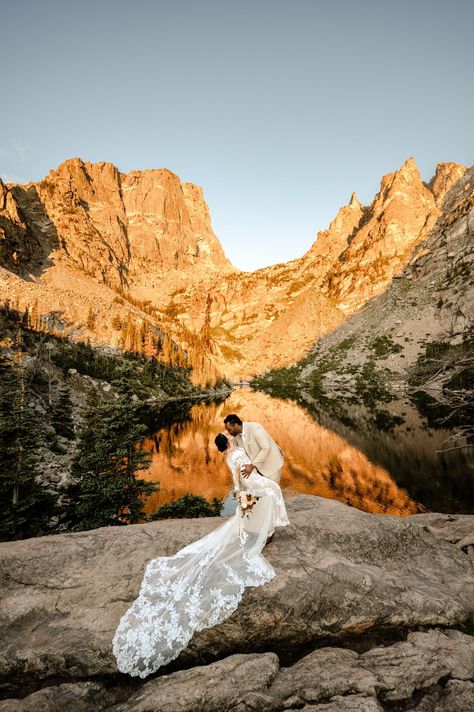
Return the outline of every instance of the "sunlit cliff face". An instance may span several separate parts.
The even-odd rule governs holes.
[[[140,329],[143,323],[160,330],[185,352],[196,383],[215,382],[219,375],[240,378],[296,363],[322,337],[339,326],[371,298],[384,292],[433,228],[439,216],[443,198],[468,168],[454,163],[439,163],[429,185],[423,181],[412,156],[396,171],[383,175],[379,191],[369,205],[363,206],[354,194],[303,256],[253,272],[241,272],[229,262],[212,228],[210,212],[200,186],[181,182],[178,176],[167,169],[121,172],[110,162],[89,163],[76,158],[65,161],[41,181],[24,185],[0,183],[0,267],[4,268],[0,282],[0,298],[18,302],[19,310],[34,310],[94,344],[151,351],[130,337],[131,328]],[[130,322],[128,343],[123,343],[122,322]],[[160,357],[177,366],[166,347]]]
[[[226,496],[232,488],[232,477],[225,463],[225,453],[219,453],[214,443],[215,436],[224,430],[223,420],[228,413],[236,413],[244,420],[261,422],[283,450],[285,458],[281,486],[288,495],[302,493],[337,499],[368,512],[383,512],[391,514],[406,515],[420,511],[420,506],[398,487],[386,470],[371,463],[360,451],[346,443],[343,438],[320,426],[298,405],[259,393],[241,389],[233,393],[222,405],[196,405],[191,410],[192,421],[159,431],[143,446],[153,451],[152,467],[140,474],[146,479],[160,482],[160,491],[149,498],[146,507],[148,513],[155,511],[160,505],[190,492],[209,498]]]

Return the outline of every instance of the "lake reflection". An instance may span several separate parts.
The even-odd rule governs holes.
[[[257,421],[264,425],[280,446],[286,458],[280,485],[287,497],[302,493],[337,499],[365,511],[404,515],[427,510],[396,483],[387,470],[371,462],[363,453],[340,436],[321,426],[302,408],[293,402],[280,399],[246,389],[237,389],[221,404],[196,404],[191,407],[190,420],[159,429],[152,439],[146,441],[142,447],[152,450],[152,465],[140,476],[160,483],[160,491],[149,498],[145,510],[151,514],[162,504],[180,497],[188,492],[204,496],[208,499],[214,496],[227,499],[224,514],[230,514],[233,510],[229,494],[232,489],[232,479],[224,460],[224,454],[218,452],[213,442],[216,434],[224,430],[223,418],[234,411],[244,420]]]

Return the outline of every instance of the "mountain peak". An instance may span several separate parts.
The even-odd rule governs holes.
[[[85,165],[84,161],[79,157],[73,157],[66,159],[59,164],[55,169],[50,169],[49,175],[53,174],[60,173],[67,171],[72,168],[83,168]]]
[[[439,162],[437,164],[435,174],[429,183],[428,187],[434,195],[437,204],[440,204],[449,190],[455,182],[467,172],[467,167],[463,165],[452,162]]]
[[[404,162],[398,170],[394,171],[392,175],[393,175],[395,179],[401,178],[410,182],[420,183],[422,182],[421,175],[415,160],[413,156],[409,156]]]
[[[381,193],[384,194],[388,191],[399,190],[403,186],[402,190],[410,189],[408,190],[418,189],[419,186],[423,187],[421,176],[415,160],[413,156],[409,156],[399,169],[388,173],[383,176],[381,180]]]
[[[419,171],[415,160],[413,156],[409,156],[402,165],[399,171],[415,170]]]
[[[350,200],[348,204],[348,206],[357,208],[362,207],[362,205],[358,199],[356,193],[357,192],[352,192]]]

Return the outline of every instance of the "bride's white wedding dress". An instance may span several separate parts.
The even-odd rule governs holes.
[[[235,490],[246,490],[259,497],[250,514],[243,516],[239,507],[234,515],[210,533],[180,550],[173,556],[153,558],[147,564],[138,597],[122,617],[114,634],[112,646],[119,671],[143,678],[175,659],[186,646],[195,632],[222,623],[237,607],[246,586],[262,586],[276,575],[273,567],[260,553],[275,527],[288,525],[289,521],[280,487],[277,483],[253,471],[248,478],[240,477],[240,468],[251,461],[241,447],[235,447],[226,455],[226,461],[231,469]]]

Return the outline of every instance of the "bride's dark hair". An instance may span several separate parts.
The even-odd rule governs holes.
[[[214,441],[217,447],[220,452],[224,452],[229,446],[229,441],[227,437],[223,434],[219,433],[216,437]]]

